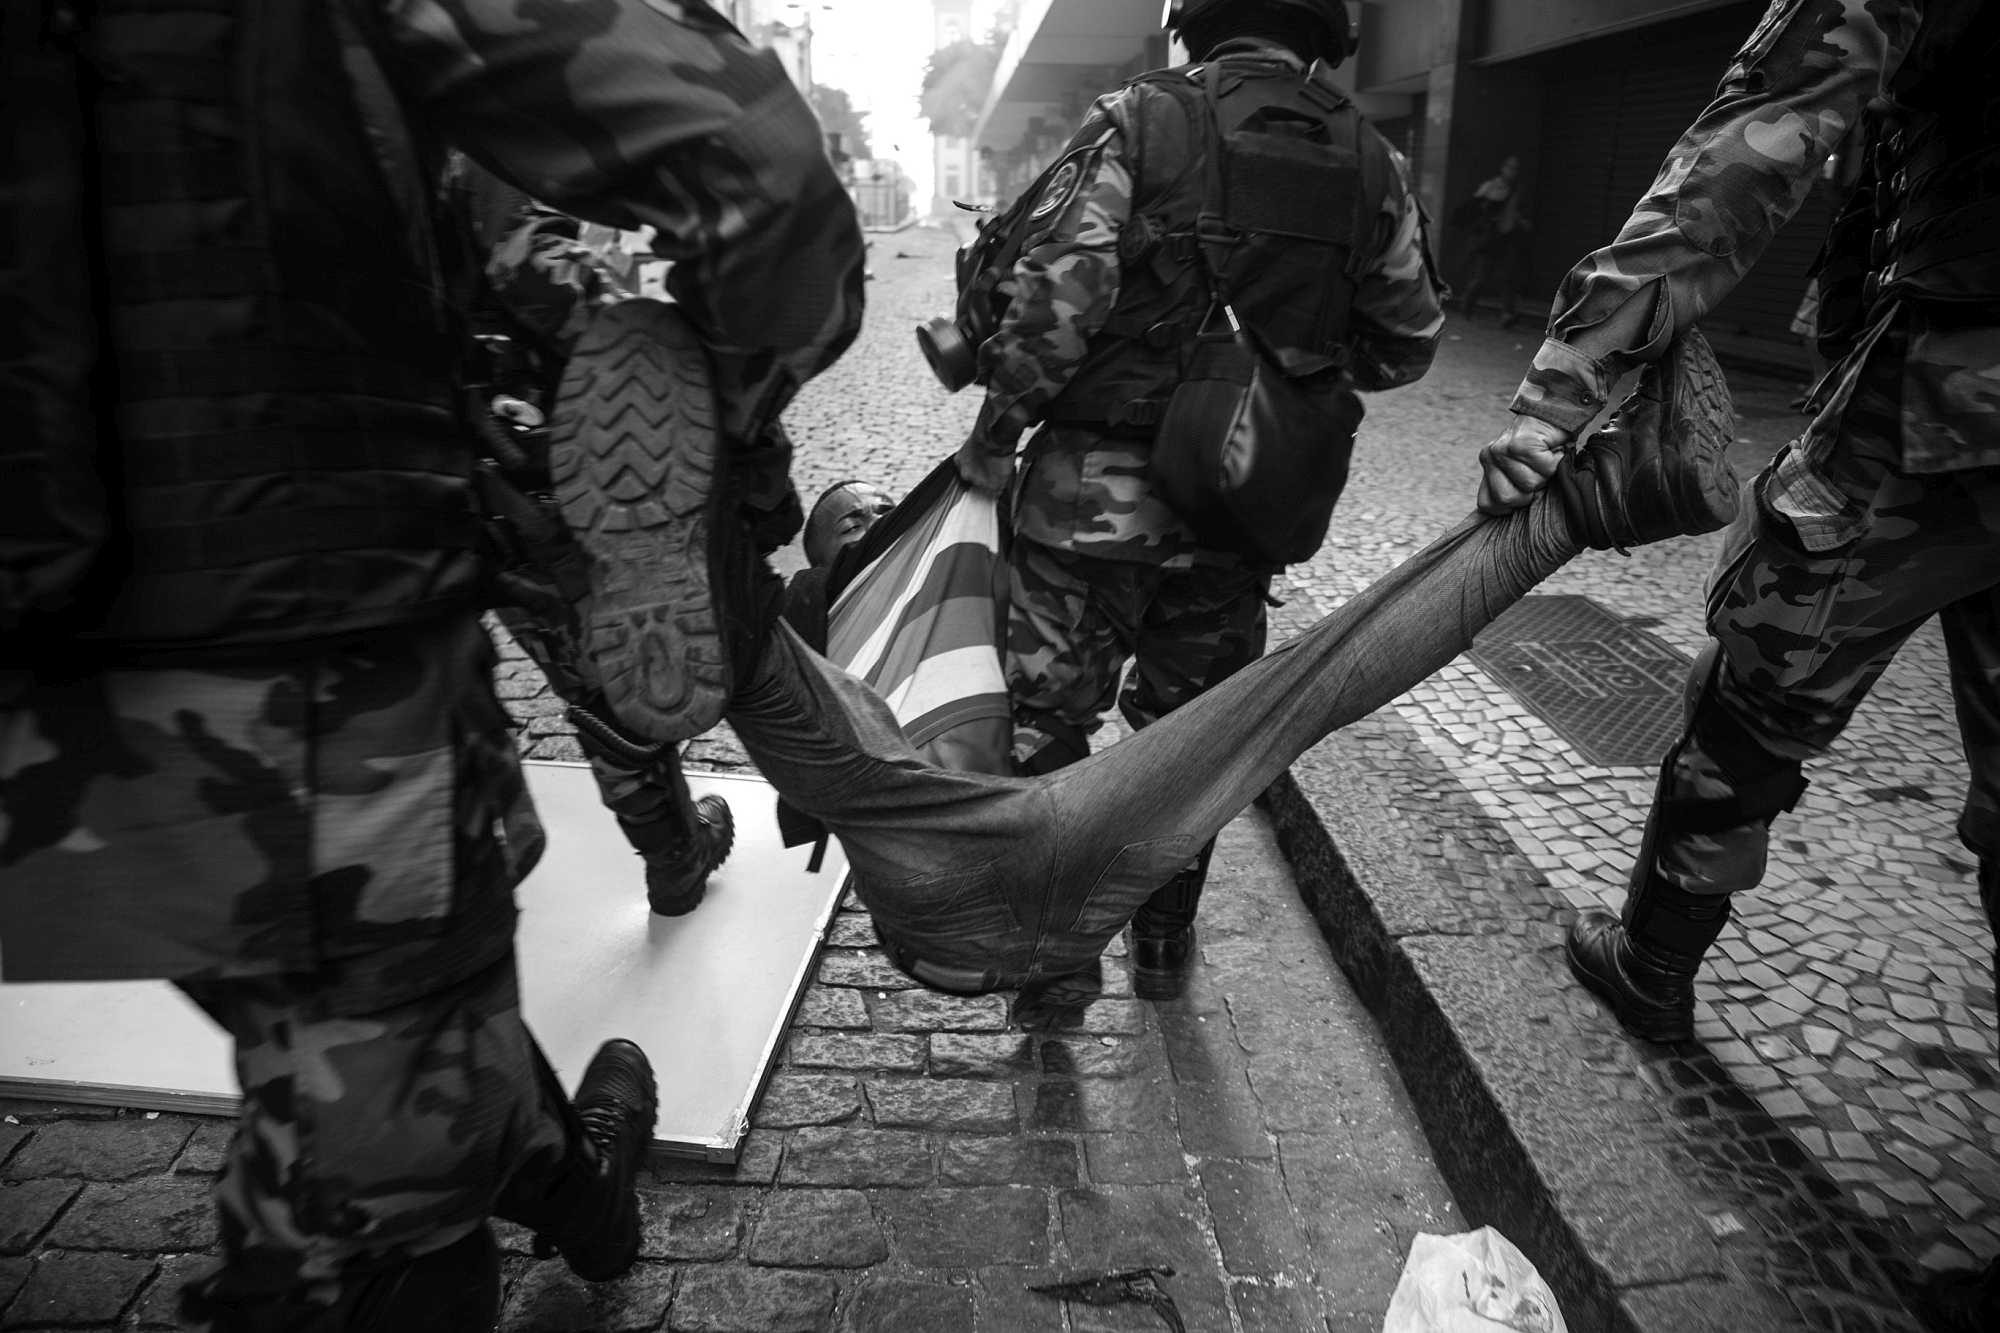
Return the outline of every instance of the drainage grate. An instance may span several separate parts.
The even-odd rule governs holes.
[[[1682,730],[1682,698],[1690,659],[1665,643],[1582,596],[1527,596],[1479,634],[1468,656],[1560,735],[1588,762],[1604,766],[1656,766]]]

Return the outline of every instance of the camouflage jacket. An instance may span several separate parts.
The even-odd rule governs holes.
[[[863,305],[863,238],[850,200],[824,152],[798,152],[800,143],[822,143],[817,122],[773,53],[754,49],[708,5],[697,0],[599,0],[589,4],[519,6],[511,0],[359,0],[378,12],[392,68],[412,105],[412,117],[533,198],[559,211],[626,232],[651,227],[654,253],[673,262],[667,289],[697,325],[715,358],[725,434],[736,441],[762,438],[803,383],[843,352],[858,331]]]
[[[1730,292],[1813,188],[1822,166],[1873,100],[1884,96],[1925,24],[1963,23],[1976,7],[1937,0],[1775,0],[1728,67],[1714,99],[1682,136],[1613,242],[1587,256],[1563,279],[1555,299],[1549,332],[1515,398],[1512,408],[1576,432],[1597,415],[1617,378],[1635,365],[1658,357],[1676,332],[1696,322]],[[1816,392],[1817,416],[1780,466],[1774,503],[1794,518],[1807,540],[1836,540],[1838,496],[1816,473],[1813,462],[1830,448],[1862,370],[1876,355],[1900,357],[1903,392],[1902,459],[1912,473],[2000,465],[2000,330],[1983,320],[1954,320],[1906,303],[1887,301],[1870,328]]]
[[[634,257],[622,243],[623,234],[552,211],[531,205],[517,227],[490,253],[484,270],[493,294],[515,318],[527,325],[551,348],[565,351],[573,345],[592,309],[641,295],[641,280]]]
[[[342,644],[324,656],[182,670],[112,671],[43,683],[0,669],[0,916],[9,979],[243,976],[310,970],[342,959],[358,992],[392,1004],[506,957],[513,931],[512,889],[532,864],[542,841],[492,683],[492,644],[469,615],[426,631]],[[857,331],[862,309],[862,234],[811,113],[773,54],[757,51],[704,4],[662,0],[519,4],[514,0],[323,0],[365,18],[415,134],[447,140],[529,195],[613,228],[653,227],[657,253],[674,261],[671,289],[716,351],[727,417],[745,437],[763,437],[800,384],[839,355]],[[287,151],[338,161],[342,146],[307,141]],[[325,693],[344,702],[303,711],[292,705]],[[165,45],[181,35],[156,19],[146,29]],[[408,141],[373,145],[414,163]],[[364,269],[350,276],[356,286],[386,278]],[[412,164],[404,188],[431,183]],[[188,111],[206,131],[207,108]]]
[[[1097,100],[1071,143],[1091,149],[1077,178],[1052,182],[1061,214],[1046,239],[1024,251],[1014,268],[1012,301],[996,332],[979,351],[988,389],[975,433],[986,449],[1009,454],[1074,376],[1117,302],[1121,235],[1132,215],[1135,168],[1127,128],[1137,122],[1139,97],[1165,95],[1132,85]],[[1038,436],[1014,497],[1016,531],[1032,540],[1101,557],[1174,567],[1236,563],[1241,557],[1202,545],[1148,482],[1148,444],[1073,425],[1050,425]],[[1356,386],[1383,390],[1416,380],[1428,369],[1443,322],[1440,294],[1428,256],[1424,219],[1398,154],[1399,185],[1383,203],[1371,256],[1362,271],[1350,314]]]

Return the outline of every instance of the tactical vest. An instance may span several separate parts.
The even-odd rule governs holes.
[[[1897,299],[2000,314],[2000,78],[2000,5],[1988,3],[1962,9],[1941,3],[1936,17],[1925,22],[1890,86],[1888,108],[1871,123],[1871,149],[1861,181],[1836,222],[1821,264],[1834,333],[1852,335],[1868,324],[1883,301]]]
[[[1236,314],[1296,373],[1346,364],[1350,305],[1375,221],[1396,177],[1388,146],[1325,75],[1267,54],[1221,55],[1215,116],[1209,115],[1200,65],[1140,75],[1137,123],[1121,126],[1135,173],[1132,214],[1120,240],[1120,289],[1112,312],[1074,377],[1048,410],[1050,422],[1100,424],[1119,433],[1149,435],[1182,371],[1195,331],[1216,315],[1198,248],[1229,254],[1223,273]],[[1208,199],[1208,160],[1219,134],[1224,144],[1221,199]]]
[[[100,230],[111,390],[106,455],[124,548],[117,595],[86,633],[114,660],[226,655],[236,649],[310,643],[407,624],[476,606],[483,575],[470,479],[472,461],[453,392],[463,340],[447,307],[423,201],[426,173],[367,39],[341,4],[236,0],[99,0],[91,26],[91,56],[99,74]]]

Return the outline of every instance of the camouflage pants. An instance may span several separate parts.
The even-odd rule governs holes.
[[[1760,503],[1748,506],[1729,533],[1709,590],[1709,625],[1721,658],[1712,671],[1699,665],[1690,686],[1690,730],[1664,775],[1651,829],[1653,873],[1668,886],[1695,895],[1725,895],[1755,886],[1765,869],[1769,820],[1762,818],[1708,833],[1676,829],[1668,812],[1675,801],[1736,800],[1761,777],[1795,775],[1799,764],[1828,750],[1900,647],[1931,615],[1940,618],[1971,779],[1959,826],[1960,837],[1981,861],[1981,885],[1989,920],[2000,926],[2000,592],[2000,468],[1925,475],[1900,474],[1895,406],[1863,386],[1828,457],[1814,462],[1828,486],[1829,536],[1807,545],[1789,519],[1768,509],[1778,462],[1755,483]]]
[[[0,703],[0,926],[9,980],[172,978],[233,1036],[245,1107],[218,1192],[225,1257],[218,1295],[333,1304],[351,1282],[435,1251],[478,1230],[500,1186],[564,1132],[518,1010],[513,973],[514,887],[534,865],[544,841],[492,681],[493,645],[475,615],[284,660],[225,667],[123,670],[31,681]]]
[[[510,951],[514,920],[511,890],[536,863],[545,842],[492,681],[494,647],[475,615],[401,630],[294,658],[227,666],[118,670],[29,681],[15,699],[0,699],[0,931],[8,980],[218,979],[320,973],[343,1002],[393,1003],[483,970]]]
[[[1267,575],[1232,567],[1168,569],[1142,563],[1099,559],[1017,537],[1012,549],[1006,674],[1015,714],[1014,761],[1028,770],[1047,764],[1057,746],[1072,760],[1088,752],[1088,736],[1102,725],[1101,716],[1116,701],[1124,718],[1137,730],[1166,715],[1261,656],[1265,647]],[[1133,667],[1120,692],[1120,678],[1129,660]]]
[[[616,818],[632,849],[648,860],[672,865],[686,859],[699,819],[675,746],[635,741],[621,745],[586,724],[577,724],[577,739],[595,779],[603,804]],[[574,636],[518,609],[502,609],[497,617],[542,672],[552,689],[573,709],[588,709],[607,732],[618,736],[609,707],[598,703],[579,666],[581,649]]]
[[[510,1181],[553,1175],[567,1154],[572,1131],[534,1040],[522,1022],[513,956],[466,980],[388,1008],[328,1002],[324,976],[186,983],[182,987],[232,1038],[244,1103],[216,1191],[224,1264],[218,1276],[196,1287],[196,1302],[302,1311],[337,1304],[356,1283],[452,1245],[484,1227]]]

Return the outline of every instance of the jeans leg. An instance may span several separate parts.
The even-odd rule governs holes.
[[[1103,945],[1159,886],[1309,748],[1329,733],[1386,704],[1463,652],[1480,629],[1580,550],[1556,501],[1547,497],[1502,519],[1473,515],[1311,628],[1141,732],[1047,778],[1058,815],[1056,881],[1093,886],[1063,945],[1070,951]]]
[[[965,990],[1017,984],[1026,976],[1049,877],[1050,847],[1040,832],[1054,827],[1046,791],[1035,781],[941,768],[924,762],[909,745],[886,704],[862,683],[808,648],[788,625],[780,625],[766,640],[755,670],[740,684],[728,715],[733,730],[763,774],[789,805],[823,823],[839,838],[878,930],[902,941],[905,954],[966,971]]]
[[[924,765],[914,755],[882,701],[780,627],[732,707],[732,725],[765,776],[788,801],[832,827],[848,852],[862,896],[878,920],[934,962],[994,973],[1017,985],[1026,972],[1060,975],[1086,966],[1141,904],[1313,743],[1388,702],[1462,653],[1478,630],[1581,550],[1554,498],[1547,496],[1501,519],[1473,515],[1299,637],[1138,734],[1057,773],[1034,779],[951,772]]]

